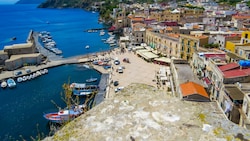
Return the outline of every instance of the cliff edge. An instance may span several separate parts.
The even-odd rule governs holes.
[[[185,140],[202,141],[212,141],[219,140],[223,141],[234,140],[250,140],[250,134],[249,130],[242,128],[226,119],[224,115],[215,102],[207,102],[203,103],[195,102],[183,101],[177,98],[172,97],[162,90],[156,90],[156,88],[142,84],[132,84],[116,94],[114,98],[107,99],[103,102],[65,126],[53,136],[45,138],[44,141],[58,141],[81,140],[89,140],[94,141],[98,140],[115,141],[122,141],[126,140],[137,141],[147,140],[156,141],[181,141]]]

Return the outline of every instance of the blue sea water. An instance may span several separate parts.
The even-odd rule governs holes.
[[[48,122],[43,117],[43,113],[56,110],[58,108],[51,102],[53,101],[60,107],[66,106],[62,99],[62,92],[63,94],[62,84],[70,82],[83,82],[91,76],[100,78],[100,74],[94,70],[87,70],[78,65],[64,65],[59,67],[50,68],[48,74],[39,77],[33,80],[22,83],[18,83],[16,88],[12,89],[0,89],[0,140],[32,140],[31,137],[36,137],[40,133],[45,135],[45,136],[49,134]],[[94,13],[80,9],[41,9],[37,8],[37,5],[0,5],[0,51],[7,45],[26,42],[27,37],[30,30],[39,31],[49,31],[57,43],[57,47],[63,51],[63,56],[68,57],[107,50],[109,50],[109,46],[105,44],[100,40],[107,37],[109,35],[99,36],[99,32],[93,33],[83,32],[88,29],[95,28],[100,28],[104,27],[103,25],[98,23],[98,13]],[[91,47],[87,50],[85,48],[86,44]],[[10,39],[16,36],[16,40],[12,40]]]

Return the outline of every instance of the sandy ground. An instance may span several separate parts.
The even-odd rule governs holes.
[[[110,70],[106,70],[101,66],[95,66],[95,70],[96,69],[102,73],[107,73],[111,74],[109,82],[119,81],[119,85],[115,86],[111,83],[107,84],[107,89],[106,98],[110,98],[114,96],[116,94],[115,89],[119,87],[126,87],[131,84],[134,83],[140,83],[150,85],[160,89],[167,89],[169,86],[168,82],[165,86],[157,87],[156,75],[160,68],[164,67],[169,70],[169,67],[163,66],[145,61],[144,59],[139,57],[131,51],[126,51],[123,53],[121,53],[120,49],[117,48],[110,53],[105,55],[99,55],[97,58],[95,57],[91,59],[112,58],[111,62],[112,66]],[[57,61],[52,61],[48,63],[45,65],[33,66],[29,66],[18,69],[18,70],[23,72],[23,76],[24,75],[26,74],[25,69],[28,68],[33,72],[34,72],[41,69],[47,68],[52,66],[56,66],[59,64],[64,64],[66,60],[59,60]],[[14,77],[14,71],[6,71],[1,73],[0,78],[1,80],[10,77]],[[77,59],[73,57],[73,61],[70,59],[67,60],[67,62],[76,62],[80,63],[85,62],[87,61],[86,57],[81,59],[81,57]],[[126,69],[123,69],[123,73],[119,73],[115,70],[122,66]],[[115,65],[114,62],[114,58],[118,58],[120,62],[120,65]],[[130,63],[128,63],[121,61],[125,58],[129,58]]]
[[[126,87],[131,84],[134,83],[140,83],[149,85],[153,86],[157,89],[156,76],[157,73],[161,67],[170,68],[168,67],[152,63],[150,63],[146,61],[142,58],[138,57],[134,52],[128,51],[121,53],[119,49],[117,49],[113,51],[107,56],[99,56],[99,58],[111,57],[112,59],[118,58],[120,62],[120,65],[116,65],[114,64],[114,60],[112,60],[112,66],[111,70],[105,72],[111,74],[109,87],[107,90],[106,98],[110,98],[117,94],[119,94],[115,92],[115,88],[122,87]],[[119,73],[115,70],[122,66],[126,69],[123,69],[123,73]],[[120,82],[118,86],[114,86],[112,82],[116,81]],[[128,58],[130,62],[130,63],[123,62],[123,58]],[[95,67],[98,71],[104,72],[105,70],[101,68],[97,67]],[[161,89],[166,89],[170,85],[167,85],[159,87]]]

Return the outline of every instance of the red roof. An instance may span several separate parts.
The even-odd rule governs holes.
[[[240,67],[239,64],[235,63],[231,63],[221,66],[219,66],[219,68],[222,72],[234,69]]]
[[[211,84],[211,81],[206,77],[204,77],[203,80],[204,82],[205,80],[206,84]]]
[[[117,28],[115,26],[111,26],[108,30],[111,31],[113,31]]]
[[[226,55],[224,54],[205,54],[203,55],[207,58],[225,58]]]
[[[223,72],[224,76],[224,78],[231,78],[244,77],[249,75],[250,71],[250,69],[236,69],[232,70],[226,71]]]
[[[209,98],[209,97],[206,91],[203,86],[200,85],[196,83],[192,82],[186,82],[188,83],[184,83],[180,85],[180,86],[182,93],[183,96],[187,96],[195,94],[197,94],[207,98]]]

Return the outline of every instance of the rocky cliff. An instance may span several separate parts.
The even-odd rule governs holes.
[[[162,90],[157,90],[153,87],[141,84],[133,84],[117,93],[116,97],[109,99],[107,99],[103,102],[65,126],[62,130],[58,131],[54,136],[43,139],[46,141],[67,141],[72,140],[107,141],[146,141],[144,140],[153,141],[186,141],[184,140],[192,141],[214,141],[218,140],[222,141],[241,140],[250,140],[250,132],[227,120],[224,115],[215,102],[209,102],[203,103],[183,101],[172,97]]]

